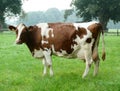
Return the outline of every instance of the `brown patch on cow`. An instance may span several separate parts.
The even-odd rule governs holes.
[[[74,41],[73,41],[76,37],[76,32],[74,31],[76,31],[74,26],[70,23],[60,23],[52,24],[54,23],[49,23],[49,28],[52,28],[53,29],[54,37],[55,38],[49,38],[52,39],[53,44],[52,42],[53,46],[54,44],[55,51],[57,51],[61,52],[61,50],[65,50],[68,54],[72,53],[74,49],[71,48],[71,44],[72,45],[78,44]]]
[[[28,27],[28,29],[27,36],[25,36],[29,39],[26,40],[26,43],[31,52],[35,51],[33,50],[35,49],[39,50],[40,48],[43,49],[41,45],[42,36],[41,35],[41,28],[39,28],[35,25],[36,26],[32,26]]]
[[[88,31],[89,29],[92,34],[93,38],[95,38],[96,39],[100,33],[101,33],[103,29],[102,30],[102,25],[100,23],[97,23],[93,24],[89,26],[88,27]]]
[[[82,37],[87,34],[87,33],[86,29],[82,27],[78,27],[78,30],[76,30],[77,34],[80,38],[84,38]]]

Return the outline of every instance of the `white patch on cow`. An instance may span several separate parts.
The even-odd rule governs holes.
[[[72,41],[74,41],[78,44],[76,46],[76,44],[70,47],[74,49],[73,53],[69,55],[71,56],[69,57],[76,57],[82,59],[84,59],[84,55],[82,47],[82,45],[84,45],[85,40],[81,39],[80,38],[77,34],[76,37],[77,38]]]
[[[79,27],[80,23],[73,23],[73,24],[76,29],[77,31],[78,29],[78,25]]]
[[[49,37],[48,24],[46,23],[40,23],[36,25],[41,28],[41,33],[42,37],[45,36],[45,37]]]
[[[66,51],[61,49],[61,54],[66,55],[68,53]]]
[[[50,36],[54,37],[53,29],[51,29],[51,30],[52,35]]]
[[[81,43],[80,45],[81,41],[80,43],[81,40],[79,36],[77,35],[76,34],[76,39],[72,40],[74,41],[78,44],[76,45],[77,44],[71,45],[71,48],[75,49],[73,50],[75,51],[79,49],[80,49],[81,45],[80,47]]]
[[[16,42],[19,41],[21,33],[22,33],[22,31],[25,27],[22,23],[17,26],[18,34],[17,39],[16,37]]]
[[[43,57],[43,53],[42,49],[38,50],[35,49],[34,52],[34,57],[37,58],[42,58]]]
[[[61,49],[60,51],[62,52],[56,52],[56,55],[61,56],[67,56],[68,53],[64,50]]]
[[[48,44],[50,42],[42,40],[41,43],[44,44]]]
[[[79,50],[77,54],[77,58],[84,59],[85,59],[84,54],[84,48],[80,47],[82,48]]]
[[[95,21],[92,21],[90,22],[80,23],[80,26],[84,27],[85,28],[86,28],[91,25],[99,22]]]
[[[87,29],[87,27],[93,24],[98,23],[97,21],[92,21],[90,22],[78,23],[73,23],[73,24],[77,31],[78,29],[78,27],[85,27],[83,28]]]
[[[80,45],[81,40],[79,36],[77,34],[76,37],[74,41],[77,42],[78,45]]]
[[[49,38],[49,31],[53,32],[52,33],[53,38],[54,37],[53,30],[51,27],[50,29],[47,23],[40,23],[36,25],[41,28],[41,31],[42,39],[44,35],[46,38]]]

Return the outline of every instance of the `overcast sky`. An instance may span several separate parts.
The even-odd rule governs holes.
[[[72,0],[24,0],[23,3],[23,7],[22,5],[23,9],[27,12],[32,11],[45,11],[49,8],[58,8],[59,10],[68,9],[70,8],[70,4]]]

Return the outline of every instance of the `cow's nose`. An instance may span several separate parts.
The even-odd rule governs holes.
[[[22,44],[22,41],[20,40],[16,40],[16,44]]]

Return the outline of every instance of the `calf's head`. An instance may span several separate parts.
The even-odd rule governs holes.
[[[22,23],[20,24],[16,27],[11,25],[9,27],[10,30],[15,32],[16,34],[16,42],[15,40],[16,44],[20,44],[25,43],[27,39],[28,31],[27,27],[23,24]]]

